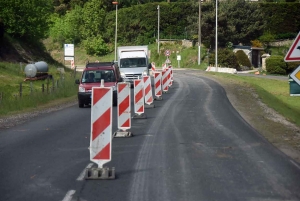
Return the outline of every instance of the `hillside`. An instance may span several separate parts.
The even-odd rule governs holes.
[[[57,61],[53,59],[49,53],[47,51],[43,43],[39,42],[31,43],[24,41],[15,39],[5,36],[0,46],[0,62],[5,62],[16,63],[20,62],[25,63],[29,63],[39,61],[45,61],[52,64],[58,64],[60,65]]]

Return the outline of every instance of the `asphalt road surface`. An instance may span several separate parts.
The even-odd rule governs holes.
[[[116,178],[112,180],[85,180],[84,175],[86,167],[97,167],[89,159],[89,148],[91,117],[91,107],[80,108],[76,105],[53,113],[43,115],[33,119],[21,125],[4,130],[0,130],[0,201],[92,201],[242,201],[295,201],[300,200],[300,166],[269,143],[240,116],[230,103],[223,88],[215,82],[203,76],[193,75],[187,71],[175,71],[174,76],[174,83],[167,93],[163,95],[163,100],[154,102],[155,108],[145,109],[146,119],[132,119],[132,126],[130,130],[135,136],[128,138],[114,138],[112,142],[112,161],[104,165],[110,168],[114,167],[116,172]],[[113,131],[117,131],[116,107],[113,107]]]

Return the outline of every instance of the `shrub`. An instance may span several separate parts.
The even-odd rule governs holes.
[[[94,55],[101,56],[107,54],[109,51],[109,49],[107,45],[104,41],[100,36],[96,36],[98,37],[91,37],[86,40],[84,40],[84,46],[86,51],[88,55]]]
[[[232,50],[228,49],[224,48],[226,49],[218,49],[218,65],[222,66],[223,67],[235,68],[236,70],[240,71],[241,69],[237,61],[237,60],[236,56]],[[211,53],[209,57],[209,61],[212,61],[209,63],[215,63],[215,53]]]
[[[270,56],[266,61],[266,68],[267,72],[271,73],[272,74],[278,74],[285,75],[287,74],[286,70],[287,66],[285,62],[284,63],[284,58],[281,56]]]
[[[249,41],[251,42],[251,46],[254,47],[263,47],[263,45],[260,41],[256,39],[256,40]]]
[[[239,50],[234,54],[236,55],[238,64],[242,67],[246,67],[245,66],[249,68],[250,69],[252,65],[251,64],[250,60],[249,59],[243,50]]]
[[[300,62],[287,62],[286,65],[287,65],[286,72],[288,74],[292,73],[299,65],[300,67]]]

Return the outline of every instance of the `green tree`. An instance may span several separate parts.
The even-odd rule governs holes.
[[[101,56],[105,55],[109,52],[109,48],[106,43],[104,43],[103,39],[100,37],[90,37],[83,41],[84,46],[87,53],[87,54],[92,55]]]
[[[101,35],[104,31],[104,22],[106,14],[106,5],[105,5],[103,0],[90,0],[90,1],[84,4],[82,15],[82,25],[83,29],[81,34],[82,34],[84,38],[92,37]]]
[[[230,41],[234,44],[242,43],[245,44],[249,44],[251,40],[258,38],[262,33],[264,26],[265,26],[263,16],[259,8],[259,4],[255,3],[250,3],[244,0],[227,0],[219,2],[218,10],[218,42],[221,47],[225,47],[227,42]],[[203,12],[202,30],[203,42],[207,46],[208,44],[214,46],[215,42],[215,1],[210,2],[212,3],[208,3],[209,8],[206,10],[210,12]]]
[[[271,42],[275,40],[275,35],[274,35],[269,31],[265,32],[261,37],[260,35],[259,39],[263,44],[266,49],[264,50],[267,52],[270,54],[271,54],[270,45]]]
[[[61,44],[66,43],[79,43],[82,39],[82,33],[81,35],[82,29],[82,8],[79,6],[74,6],[76,7],[72,10],[67,12],[65,16],[60,16],[57,14],[53,14],[51,18],[52,23],[53,25],[50,29],[50,35],[54,41],[60,42]]]
[[[27,38],[32,40],[36,40],[40,39],[45,38],[49,28],[48,20],[50,15],[53,11],[52,1],[46,0],[0,0],[0,17],[2,20],[5,27],[5,31],[12,36],[19,37]]]

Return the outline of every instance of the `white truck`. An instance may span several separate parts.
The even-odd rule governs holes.
[[[145,75],[149,75],[149,69],[151,69],[151,63],[149,62],[148,53],[148,46],[122,46],[118,47],[118,64],[120,71],[121,76],[125,82],[130,82],[133,87],[133,80],[141,78],[140,79]]]

